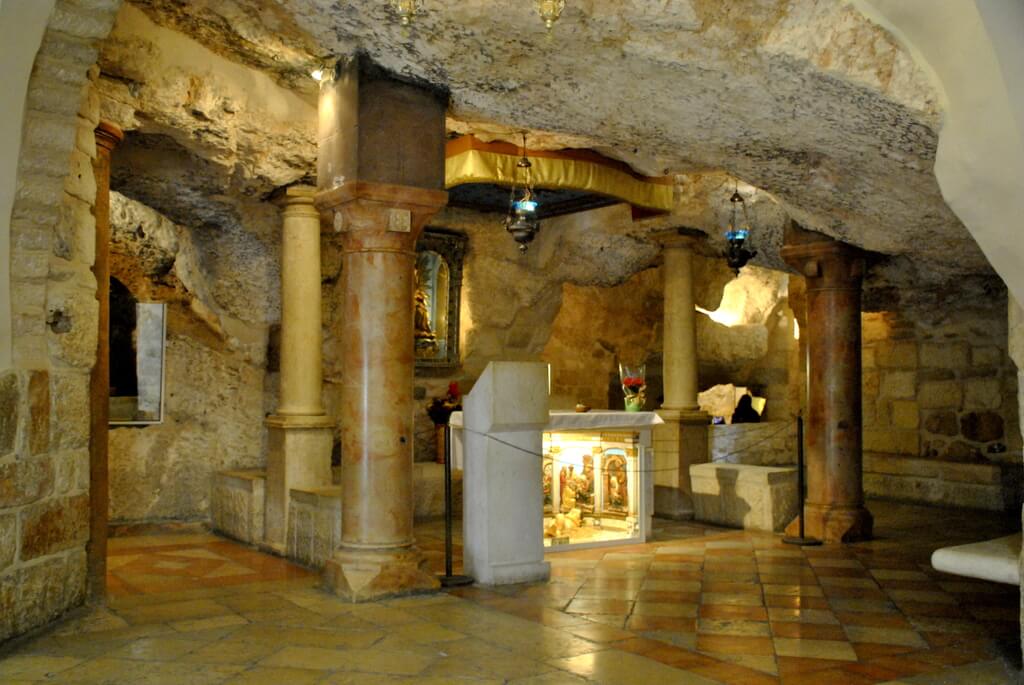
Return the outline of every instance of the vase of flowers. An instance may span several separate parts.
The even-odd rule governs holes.
[[[462,409],[461,402],[461,393],[457,382],[453,381],[449,384],[446,396],[433,398],[427,405],[426,410],[429,416],[435,425],[436,441],[437,446],[436,459],[437,463],[443,464],[445,460],[446,448],[445,428],[448,423],[452,413]]]
[[[624,396],[625,407],[626,411],[636,412],[644,410],[646,396],[645,364],[633,366],[620,364],[619,369]]]

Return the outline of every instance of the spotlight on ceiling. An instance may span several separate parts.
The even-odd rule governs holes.
[[[319,83],[323,81],[325,71],[322,66],[314,69],[310,73],[310,77],[315,81]]]
[[[738,192],[738,183],[730,200],[732,207],[732,214],[728,229],[724,232],[727,242],[726,260],[729,266],[738,277],[740,271],[749,261],[757,255],[757,250],[747,248],[747,241],[750,237],[751,227],[747,208],[744,199]]]

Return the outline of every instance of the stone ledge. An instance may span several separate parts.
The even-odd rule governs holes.
[[[752,465],[713,464],[694,464],[690,468],[695,520],[740,528],[773,532],[781,531],[798,513],[796,467],[772,467]]]
[[[1010,511],[1019,506],[1020,494],[1019,467],[999,464],[968,463],[909,458],[898,455],[866,453],[864,457],[864,491],[867,496],[895,499],[904,501],[996,511]]]
[[[213,490],[210,503],[212,528],[216,531],[227,536],[249,544],[257,544],[263,540],[265,497],[265,483],[266,475],[264,471],[255,469],[219,472],[214,475]]]
[[[1022,537],[1020,532],[1013,535],[991,540],[937,549],[931,556],[932,567],[942,572],[996,582],[1017,585],[1021,585],[1021,574],[1019,564]]]

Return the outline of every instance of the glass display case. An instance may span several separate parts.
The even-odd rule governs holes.
[[[543,436],[542,480],[544,515],[544,546],[550,551],[586,546],[599,546],[643,542],[647,534],[645,483],[644,457],[649,451],[649,427],[645,431],[606,429],[544,431]]]

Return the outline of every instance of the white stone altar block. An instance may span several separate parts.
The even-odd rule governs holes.
[[[463,523],[465,572],[480,583],[490,585],[510,584],[549,579],[550,565],[543,560],[543,514],[541,476],[542,430],[548,422],[548,366],[543,363],[521,362],[491,362],[464,400],[464,498]]]

